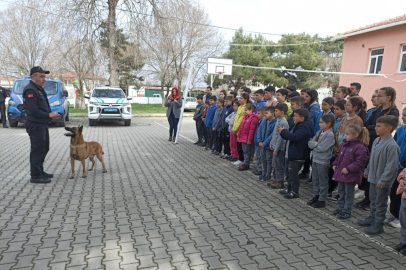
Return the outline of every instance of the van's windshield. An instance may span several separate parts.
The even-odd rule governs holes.
[[[58,86],[57,82],[49,81],[45,81],[45,83],[43,87],[47,95],[54,95],[58,93]],[[24,88],[27,86],[30,81],[31,80],[17,80],[14,85],[13,90],[14,93],[22,96]]]
[[[101,98],[125,98],[124,92],[120,89],[115,90],[113,89],[94,89],[92,95],[92,97]]]

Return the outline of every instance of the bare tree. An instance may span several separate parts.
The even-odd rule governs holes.
[[[213,28],[209,26],[210,22],[206,13],[200,6],[188,1],[174,3],[164,2],[159,4],[155,3],[154,18],[147,18],[138,24],[135,28],[143,41],[147,55],[147,67],[150,67],[161,83],[161,90],[164,91],[164,86],[167,86],[167,94],[169,89],[168,84],[176,84],[180,91],[184,88],[183,82],[187,75],[187,71],[191,65],[195,66],[197,71],[193,78],[195,81],[198,72],[205,64],[206,58],[219,54],[222,48],[222,40],[218,32]],[[163,99],[167,95],[162,95]],[[176,17],[172,16],[176,13]]]
[[[18,0],[7,9],[0,13],[0,44],[3,50],[7,55],[6,61],[5,65],[19,75],[29,74],[30,68],[36,65],[43,65],[48,67],[53,63],[51,55],[53,47],[52,45],[56,40],[60,40],[58,33],[58,29],[60,24],[60,20],[49,8],[53,6],[47,1],[43,2],[39,9],[38,2],[31,0]],[[43,16],[46,12],[50,16]]]

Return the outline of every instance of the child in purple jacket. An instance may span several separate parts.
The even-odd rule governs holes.
[[[364,168],[368,162],[368,156],[369,134],[368,130],[357,125],[348,125],[345,130],[345,138],[341,146],[339,155],[332,164],[334,172],[333,179],[338,182],[338,191],[339,197],[338,201],[339,209],[337,209],[331,213],[341,219],[347,219],[351,217],[352,208],[354,201],[355,185],[360,185],[361,183]]]

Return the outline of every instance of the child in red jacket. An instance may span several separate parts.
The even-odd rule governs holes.
[[[254,114],[256,110],[255,105],[248,103],[245,107],[245,114],[238,132],[238,142],[242,143],[243,150],[244,156],[244,164],[237,168],[240,171],[248,170],[250,162],[251,154],[251,150],[258,121],[258,117]]]

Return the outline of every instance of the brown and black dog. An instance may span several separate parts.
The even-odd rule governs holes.
[[[65,131],[66,130],[70,132],[63,135],[71,137],[70,151],[71,169],[71,179],[73,179],[75,175],[74,164],[74,160],[78,160],[82,162],[83,171],[82,178],[86,178],[86,171],[85,161],[88,157],[92,163],[92,167],[88,170],[91,171],[93,170],[95,163],[94,156],[96,156],[102,164],[103,168],[103,173],[107,172],[103,159],[102,155],[104,154],[102,147],[98,142],[85,142],[83,138],[82,132],[83,130],[83,126],[73,128],[65,127]]]

